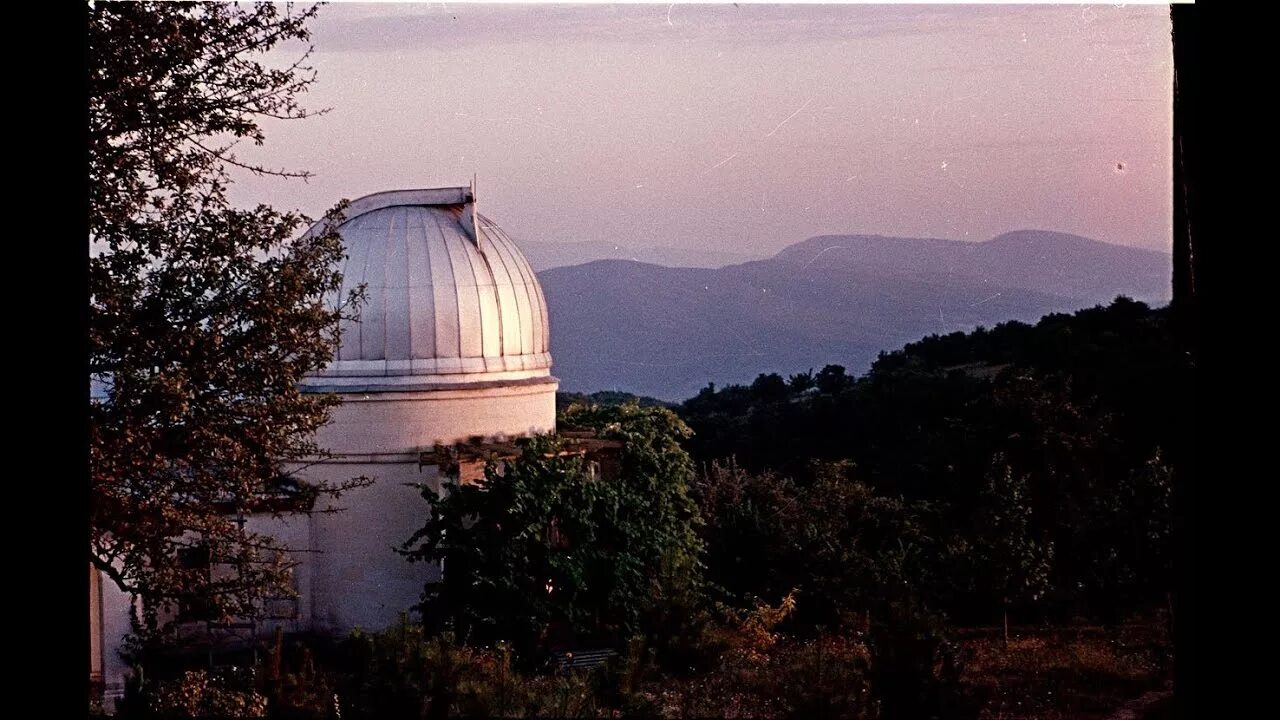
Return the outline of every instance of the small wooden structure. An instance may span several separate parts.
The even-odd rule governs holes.
[[[601,666],[617,655],[616,651],[612,649],[591,650],[563,652],[553,654],[552,658],[558,672],[566,672],[574,670],[586,670]]]
[[[451,445],[437,445],[433,450],[419,453],[419,467],[436,466],[442,475],[457,478],[460,484],[474,483],[483,478],[486,465],[490,462],[501,463],[520,456],[528,442],[528,438],[500,439],[471,438],[470,442]],[[594,430],[563,430],[557,434],[564,444],[559,456],[579,456],[585,459],[588,470],[594,477],[611,478],[617,477],[621,470],[622,440],[602,439]]]

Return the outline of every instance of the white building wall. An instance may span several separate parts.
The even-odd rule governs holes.
[[[90,639],[90,649],[89,670],[91,682],[101,682],[103,678],[103,671],[102,660],[103,656],[102,599],[102,576],[92,563],[88,563],[89,575]]]
[[[119,654],[124,645],[125,638],[132,632],[131,611],[133,600],[131,595],[121,590],[110,578],[100,575],[102,604],[101,610],[102,624],[102,659],[104,690],[104,709],[110,711],[114,710],[114,702],[123,695],[125,680],[130,668]]]
[[[422,588],[437,572],[436,568],[413,562],[396,552],[426,522],[428,506],[417,486],[424,484],[438,492],[441,482],[435,466],[419,467],[419,453],[433,450],[436,444],[466,442],[470,437],[521,436],[554,430],[556,382],[549,377],[545,384],[407,392],[388,392],[347,395],[317,439],[336,458],[300,469],[297,474],[306,480],[338,484],[364,475],[374,484],[345,494],[337,500],[322,498],[316,510],[338,509],[311,515],[313,548],[311,579],[313,631],[342,635],[356,628],[375,631],[392,625],[421,600]]]
[[[367,393],[345,396],[331,423],[321,430],[317,440],[336,457],[294,469],[301,479],[337,484],[362,476],[370,478],[373,485],[346,493],[340,499],[322,498],[312,515],[256,516],[247,519],[247,529],[272,535],[292,550],[300,595],[298,619],[264,623],[262,631],[269,634],[278,623],[288,632],[313,631],[343,636],[355,628],[377,631],[393,625],[420,600],[424,584],[436,574],[436,568],[411,562],[395,551],[425,523],[428,507],[417,486],[424,483],[438,492],[441,482],[435,466],[419,467],[419,453],[433,450],[436,444],[464,443],[473,437],[517,437],[554,430],[556,381],[548,376],[546,383],[423,391]],[[102,661],[107,709],[122,693],[128,667],[118,654],[129,632],[132,598],[104,577],[102,584]]]
[[[312,581],[316,560],[316,549],[312,537],[312,523],[306,515],[287,515],[278,517],[263,514],[246,519],[245,530],[271,536],[288,549],[287,560],[296,564],[293,570],[298,593],[297,604],[298,616],[292,619],[268,618],[261,621],[260,630],[263,634],[272,634],[277,626],[282,627],[286,633],[309,631],[313,614],[312,603]]]
[[[373,485],[348,493],[332,504],[342,509],[338,512],[313,514],[311,518],[317,550],[312,584],[313,630],[342,636],[356,628],[379,630],[394,624],[419,601],[425,583],[434,578],[434,569],[422,563],[413,563],[396,552],[426,521],[428,505],[414,485],[425,483],[434,490],[440,487],[435,467],[419,468],[416,457],[412,463],[332,463],[308,475],[313,479],[337,482],[361,475],[373,478]]]
[[[316,436],[320,446],[353,462],[359,462],[361,455],[413,455],[433,448],[436,443],[450,444],[464,441],[473,436],[524,436],[554,430],[556,381],[548,376],[546,382],[534,385],[520,384],[420,391],[388,391],[342,394],[343,404],[334,411],[331,421]]]

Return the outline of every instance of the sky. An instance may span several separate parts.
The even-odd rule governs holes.
[[[606,241],[634,247],[675,247],[767,255],[814,235],[858,233],[977,241],[1020,228],[1053,230],[1162,251],[1171,248],[1172,55],[1167,5],[520,5],[332,3],[312,25],[316,82],[303,105],[329,112],[306,120],[266,122],[267,144],[239,151],[242,159],[315,174],[309,181],[238,176],[231,197],[244,204],[263,202],[317,216],[338,201],[384,190],[477,183],[477,207],[519,241]],[[276,50],[272,63],[293,62],[304,48],[293,44]]]

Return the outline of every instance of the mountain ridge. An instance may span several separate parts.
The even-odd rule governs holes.
[[[990,283],[1100,301],[1116,294],[1129,294],[1144,302],[1160,302],[1169,299],[1172,255],[1158,251],[1108,243],[1069,233],[1040,230],[1015,230],[981,241],[966,241],[869,235],[818,235],[788,246],[772,257],[779,261],[804,264],[814,263],[821,256],[824,264],[843,267],[874,268],[882,272],[904,275],[940,274],[981,279]]]
[[[773,257],[716,268],[669,267],[629,260],[603,259],[539,272],[552,317],[552,352],[563,391],[618,390],[668,400],[688,398],[708,383],[750,382],[760,372],[794,373],[835,363],[861,374],[879,354],[924,337],[1013,320],[1034,322],[1047,313],[1072,311],[1123,296],[1158,302],[1170,280],[1165,257],[1154,251],[1140,251],[1074,236],[1060,241],[1042,231],[1003,233],[992,254],[990,242],[936,241],[981,250],[962,252],[932,243],[914,244],[911,239],[865,240],[870,236],[816,236],[784,249]],[[833,237],[851,248],[829,251]]]
[[[549,241],[526,241],[518,243],[535,271],[539,271],[607,259],[625,259],[672,267],[714,268],[765,258],[765,255],[695,248],[683,248],[666,246],[646,248],[631,247],[602,241],[559,242]]]

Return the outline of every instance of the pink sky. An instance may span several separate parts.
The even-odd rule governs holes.
[[[1172,63],[1167,6],[720,6],[654,5],[586,6],[403,5],[342,3],[327,6],[314,26],[318,82],[305,104],[332,112],[310,120],[267,124],[268,145],[243,151],[242,157],[317,174],[310,182],[242,177],[233,197],[318,214],[338,200],[388,189],[464,184],[477,176],[479,208],[520,240],[565,242],[603,240],[625,245],[699,247],[766,255],[818,233],[860,233],[980,240],[1014,229],[1050,229],[1167,252],[1171,243],[1170,156]],[[295,58],[298,47],[281,51],[277,61]]]

